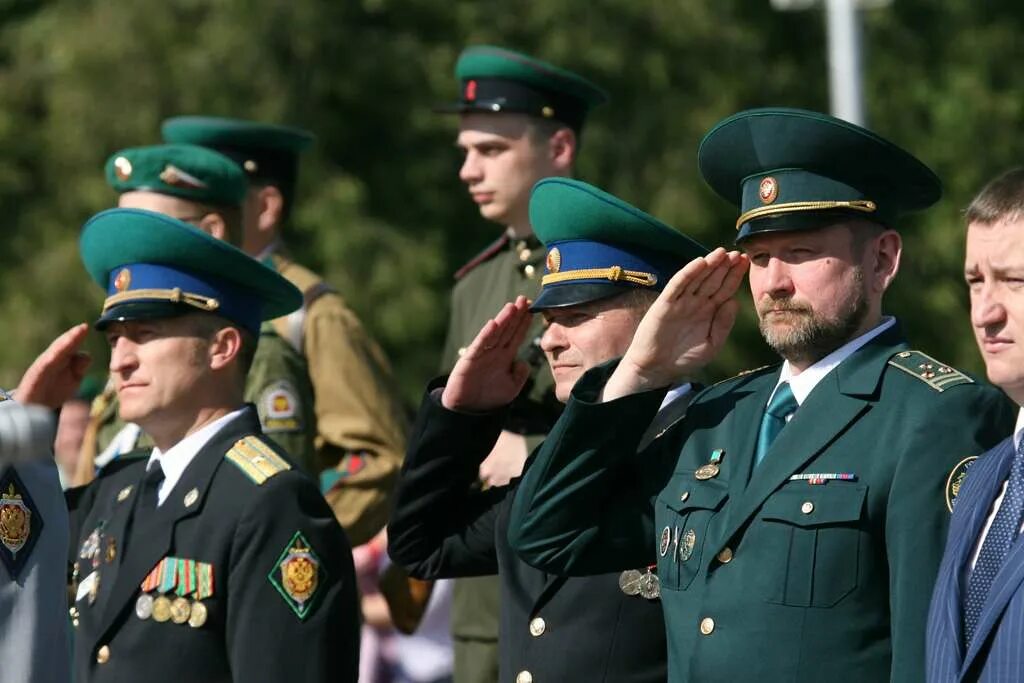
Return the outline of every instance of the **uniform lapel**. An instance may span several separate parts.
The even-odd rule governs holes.
[[[888,359],[896,352],[905,347],[897,330],[893,328],[884,332],[856,351],[819,382],[781,433],[732,506],[725,532],[720,541],[725,544],[760,507],[768,496],[826,447],[869,408],[870,400],[875,397]],[[753,441],[764,407],[762,403],[755,417],[749,418],[743,429],[750,434],[749,454],[743,453],[749,461],[752,457]]]
[[[186,468],[178,482],[163,504],[143,518],[134,518],[131,544],[124,556],[103,612],[103,619],[97,632],[98,642],[103,640],[122,612],[127,608],[144,578],[159,561],[174,552],[174,529],[179,522],[196,514],[201,510],[214,474],[224,459],[224,455],[240,436],[259,432],[259,423],[254,410],[250,407],[244,414],[229,423],[206,444]],[[186,496],[194,488],[198,495]],[[133,500],[139,486],[133,492]]]

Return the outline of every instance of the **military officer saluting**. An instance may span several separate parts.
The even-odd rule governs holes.
[[[815,112],[770,108],[740,113],[717,124],[702,142],[699,158],[702,175],[716,192],[741,209],[735,228],[743,256],[722,265],[696,260],[681,271],[651,308],[620,364],[596,369],[578,382],[564,414],[521,483],[510,517],[510,543],[528,563],[547,571],[578,574],[656,561],[668,632],[670,681],[919,681],[924,679],[924,631],[929,599],[950,518],[950,489],[967,458],[995,444],[1014,422],[1013,412],[1000,392],[908,346],[895,319],[882,314],[882,296],[897,273],[902,247],[896,227],[901,212],[928,207],[941,195],[938,179],[915,157],[867,130]],[[710,387],[692,400],[685,418],[637,457],[635,447],[676,373],[692,373],[709,361],[724,342],[736,313],[737,272],[749,261],[749,281],[763,336],[784,361]]]
[[[500,226],[501,237],[456,272],[448,328],[440,370],[448,373],[487,320],[504,304],[521,295],[533,300],[539,292],[545,253],[530,224],[529,205],[531,188],[544,177],[572,175],[579,147],[579,138],[588,112],[608,99],[604,91],[582,76],[524,54],[494,46],[472,46],[463,51],[454,67],[460,90],[457,101],[440,109],[460,116],[457,144],[465,156],[458,175],[483,218]],[[529,385],[510,410],[502,432],[493,449],[480,466],[480,479],[486,486],[503,485],[519,474],[529,451],[538,444],[562,409],[552,392],[553,381],[537,342],[543,329],[538,316],[525,339],[519,355],[532,367]],[[454,589],[452,623],[455,646],[455,683],[490,683],[497,675],[498,587],[494,579],[459,579]]]
[[[174,144],[129,148],[111,155],[105,167],[108,184],[119,194],[118,206],[159,212],[194,225],[208,234],[237,246],[241,246],[243,229],[243,207],[248,187],[244,172],[234,161],[215,151],[197,145]],[[264,432],[282,447],[303,470],[315,475],[313,392],[305,362],[299,353],[278,335],[273,325],[268,322],[261,325],[258,347],[247,378],[245,400],[256,404]],[[152,443],[135,424],[126,424],[117,417],[118,405],[111,383],[95,402],[77,470],[76,483],[80,485],[91,481],[97,468],[104,466],[119,455],[141,447],[152,447]]]
[[[555,177],[541,181],[532,192],[530,216],[535,232],[548,248],[542,292],[530,308],[523,297],[508,305],[484,328],[457,363],[446,384],[434,382],[423,402],[396,495],[396,508],[389,526],[389,554],[415,576],[428,579],[497,574],[501,585],[500,681],[662,682],[665,678],[666,642],[656,579],[646,565],[589,577],[553,576],[523,563],[508,547],[508,515],[516,484],[470,491],[478,466],[498,438],[508,409],[529,375],[529,366],[515,357],[530,325],[531,310],[541,313],[548,323],[540,343],[554,371],[557,397],[565,401],[575,381],[588,368],[624,353],[644,313],[673,273],[691,258],[707,253],[703,247],[619,199],[583,182]],[[679,418],[691,395],[687,385],[664,411]]]
[[[87,487],[68,492],[72,519],[72,587],[76,625],[74,665],[76,681],[187,681],[356,680],[359,642],[357,603],[351,552],[343,532],[312,479],[261,431],[257,412],[241,398],[261,321],[285,315],[301,304],[301,293],[278,274],[228,245],[179,220],[143,210],[113,209],[94,216],[84,226],[79,246],[87,272],[109,293],[97,324],[112,346],[110,368],[119,401],[121,419],[139,424],[156,444],[150,453],[119,459]]]
[[[198,144],[221,152],[241,166],[249,180],[244,213],[245,222],[241,245],[244,252],[270,265],[304,293],[300,309],[271,323],[280,338],[290,344],[306,365],[314,396],[315,434],[315,472],[319,473],[324,494],[354,546],[368,541],[384,527],[390,506],[390,495],[404,454],[406,418],[388,362],[383,352],[336,291],[318,275],[293,261],[285,252],[283,228],[293,209],[300,154],[314,141],[311,133],[295,128],[227,118],[182,115],[166,120],[161,128],[166,142]],[[270,392],[260,400],[271,405],[281,402],[281,392]]]

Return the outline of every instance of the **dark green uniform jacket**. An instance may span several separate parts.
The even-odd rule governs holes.
[[[662,683],[666,674],[666,642],[660,601],[626,594],[619,588],[619,572],[575,579],[546,573],[527,565],[512,553],[507,541],[508,515],[516,484],[470,493],[470,484],[476,479],[478,466],[496,442],[506,415],[501,412],[482,415],[459,414],[441,407],[438,392],[428,393],[419,412],[397,492],[396,507],[389,525],[389,555],[413,575],[424,580],[497,574],[501,585],[500,637],[499,644],[501,681],[562,681]]]
[[[875,337],[824,377],[806,398],[751,477],[758,427],[780,372],[775,366],[712,386],[693,400],[686,418],[639,456],[632,454],[664,391],[647,392],[604,404],[594,402],[611,368],[603,365],[580,380],[566,410],[521,483],[510,518],[510,542],[526,561],[548,572],[587,574],[657,561],[669,641],[669,680],[674,682],[757,681],[805,683],[851,681],[922,681],[924,677],[924,633],[929,599],[944,544],[949,515],[946,490],[962,459],[986,451],[1013,427],[1016,412],[1001,393],[919,353],[908,351],[896,327]],[[720,472],[704,480],[695,473],[721,450]],[[800,479],[800,475],[853,475],[850,480]]]
[[[76,683],[99,681],[196,682],[357,681],[359,620],[351,551],[344,534],[312,479],[298,469],[261,434],[256,412],[251,408],[224,426],[194,457],[161,507],[149,508],[136,504],[148,458],[126,458],[109,466],[90,486],[67,492],[71,512],[72,614],[76,621],[74,665]],[[167,557],[191,573],[192,588],[202,567],[210,567],[205,621],[194,623],[158,620],[151,602],[151,615],[139,607],[141,593],[156,597],[161,589],[142,590],[143,581]],[[182,581],[164,594],[174,601]],[[183,590],[185,601],[194,601],[195,594]],[[175,586],[173,571],[162,576]]]

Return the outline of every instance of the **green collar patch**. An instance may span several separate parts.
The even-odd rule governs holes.
[[[267,577],[288,605],[300,620],[304,620],[310,613],[315,604],[317,596],[327,576],[318,557],[301,531],[297,531],[279,557]]]

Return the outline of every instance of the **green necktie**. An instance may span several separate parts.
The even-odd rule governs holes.
[[[798,404],[788,382],[783,382],[777,388],[767,406],[760,425],[754,463],[755,468],[760,464],[774,441],[786,424],[786,418],[796,411]]]

